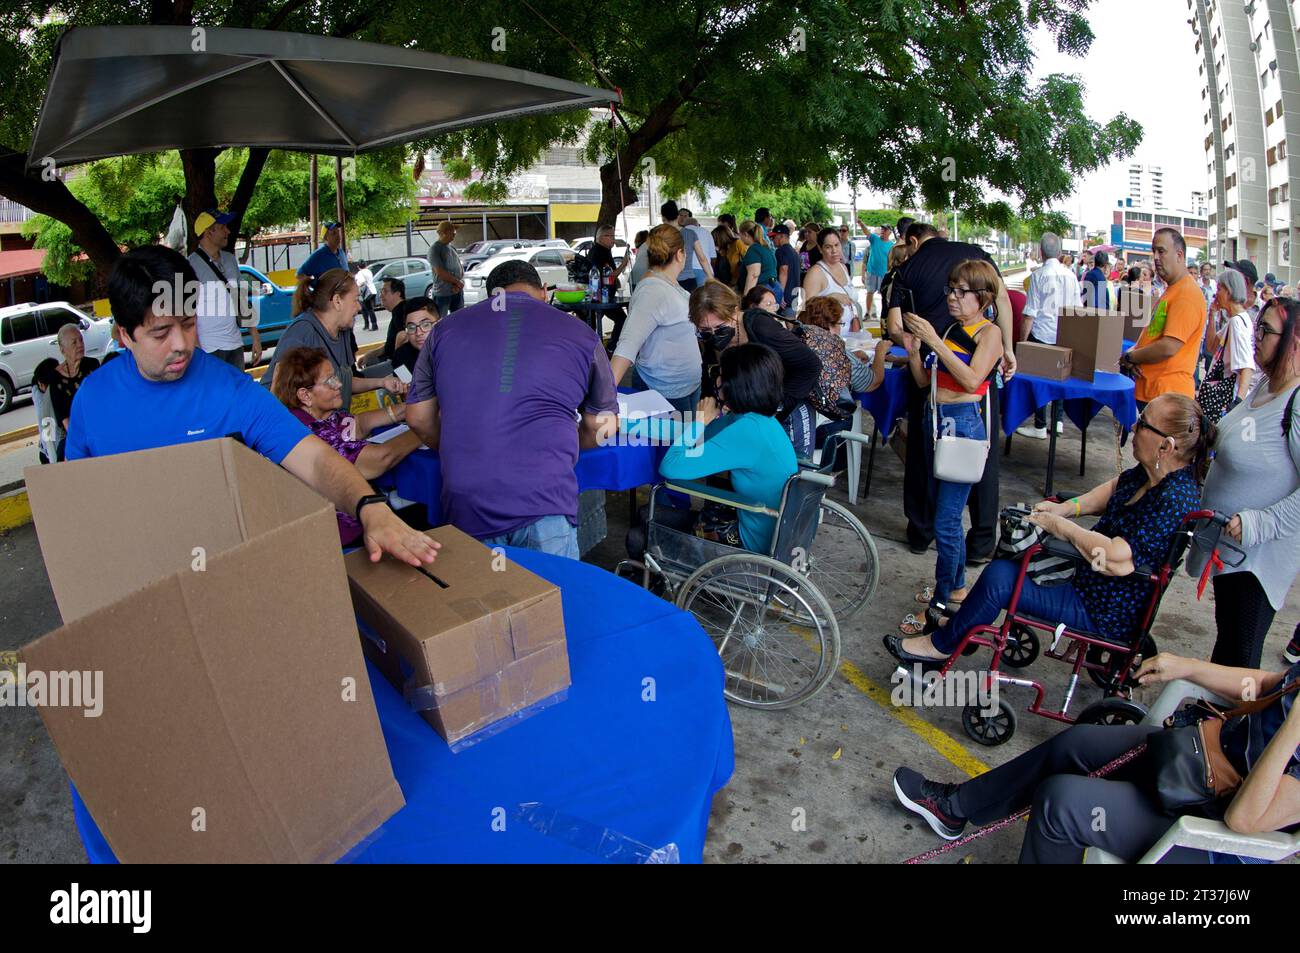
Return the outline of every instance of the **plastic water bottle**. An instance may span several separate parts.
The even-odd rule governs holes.
[[[601,284],[601,278],[600,271],[597,267],[593,265],[590,270],[589,274],[588,295],[589,300],[595,302],[600,300]]]
[[[613,270],[607,265],[602,268],[601,275],[602,301],[606,303],[612,303],[614,299]]]

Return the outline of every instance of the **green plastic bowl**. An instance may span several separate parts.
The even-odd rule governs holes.
[[[585,300],[586,296],[585,290],[557,290],[554,296],[556,301],[563,303],[579,303]]]

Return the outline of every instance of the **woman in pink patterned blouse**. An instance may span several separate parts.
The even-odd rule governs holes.
[[[342,410],[342,388],[327,354],[316,349],[303,347],[290,349],[277,360],[271,389],[278,399],[319,437],[355,466],[368,481],[390,469],[421,445],[419,437],[408,431],[382,444],[370,443],[365,438],[375,430],[402,422],[405,417],[405,405],[361,413],[355,416]],[[351,514],[336,512],[341,541],[346,547],[361,537],[361,525]]]

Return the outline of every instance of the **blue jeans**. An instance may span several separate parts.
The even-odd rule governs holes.
[[[784,428],[792,443],[796,456],[802,459],[811,459],[815,442],[815,413],[805,400],[796,405],[783,423]]]
[[[672,407],[681,414],[694,414],[697,409],[701,396],[702,388],[698,387],[692,393],[678,398],[665,398]]]
[[[972,488],[971,484],[942,481],[934,477],[932,467],[930,478],[930,496],[935,501],[933,524],[937,555],[933,605],[946,604],[952,591],[965,587],[966,544],[962,521],[963,514]],[[938,408],[941,434],[983,440],[986,436],[985,424],[981,415],[982,402],[941,404]],[[927,414],[927,437],[933,446],[932,420]]]
[[[464,307],[464,301],[463,292],[459,292],[455,294],[443,296],[434,296],[433,301],[438,312],[440,318],[446,317],[450,313],[459,310]]]
[[[932,636],[934,647],[948,654],[955,650],[965,633],[975,626],[992,623],[1009,603],[1020,569],[1019,561],[996,559],[986,567],[956,614],[945,627],[938,629]],[[1096,631],[1073,584],[1042,587],[1026,577],[1016,611],[1051,622],[1064,623],[1072,630]]]
[[[576,560],[580,558],[577,537],[577,528],[569,523],[568,518],[561,514],[542,517],[531,523],[506,533],[482,539],[482,543],[487,547],[512,546],[530,549]]]

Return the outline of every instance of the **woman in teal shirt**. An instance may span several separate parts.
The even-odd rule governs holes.
[[[702,441],[693,446],[680,443],[670,448],[660,466],[661,475],[671,480],[695,480],[729,471],[733,488],[743,498],[778,510],[786,481],[799,469],[790,439],[775,416],[782,402],[783,366],[777,354],[765,345],[751,343],[729,347],[721,351],[719,398],[726,411],[718,417],[717,402],[707,399],[701,402],[698,420],[706,425]],[[742,511],[738,513],[740,541],[748,551],[768,554],[776,524],[773,517]]]
[[[778,300],[783,300],[784,291],[777,282],[778,268],[775,253],[759,225],[752,221],[741,222],[740,230],[745,241],[750,243],[741,261],[740,266],[743,277],[740,288],[742,296],[755,286],[760,285],[771,288],[777,296]]]

